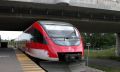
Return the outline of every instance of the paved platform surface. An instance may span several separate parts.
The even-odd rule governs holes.
[[[16,57],[15,50],[11,48],[0,48],[0,72],[23,72],[20,64]]]
[[[18,59],[19,63],[20,62],[23,72],[46,72],[34,62],[22,52],[20,50],[16,50],[16,55]]]

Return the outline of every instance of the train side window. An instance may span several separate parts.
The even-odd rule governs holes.
[[[32,31],[33,39],[33,41],[38,42],[45,44],[46,44],[46,42],[42,34],[36,29],[35,28],[33,33]]]

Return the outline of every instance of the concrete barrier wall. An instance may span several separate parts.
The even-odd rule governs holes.
[[[53,4],[59,3],[63,3],[63,2],[68,4],[72,6],[77,6],[84,7],[97,8],[104,9],[113,10],[120,11],[120,0],[7,0],[10,1],[16,1],[29,2],[40,3]]]
[[[70,0],[70,3],[78,3],[91,4],[97,4],[97,0]]]

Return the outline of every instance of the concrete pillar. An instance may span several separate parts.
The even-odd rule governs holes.
[[[120,33],[117,33],[116,36],[116,55],[119,56],[120,56]]]
[[[0,48],[1,46],[1,34],[0,36]]]

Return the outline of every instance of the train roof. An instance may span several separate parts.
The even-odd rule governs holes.
[[[44,25],[45,24],[50,25],[48,24],[53,25],[65,25],[74,26],[71,24],[66,22],[54,21],[37,21],[41,24]]]

